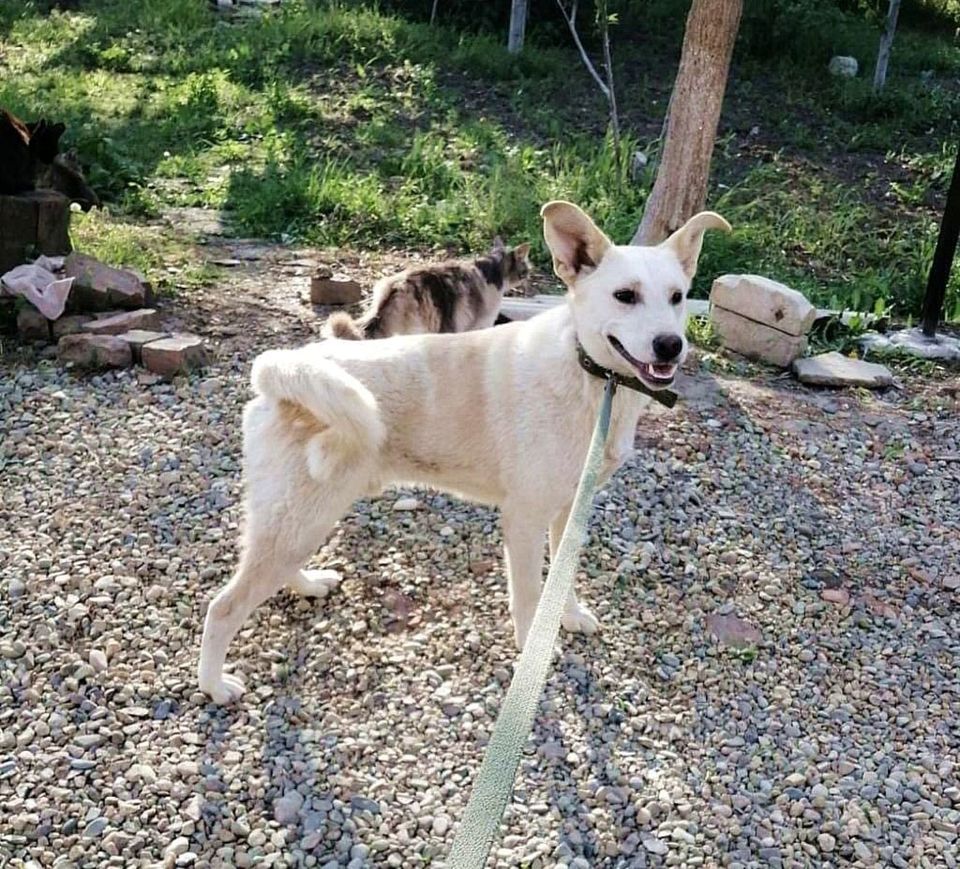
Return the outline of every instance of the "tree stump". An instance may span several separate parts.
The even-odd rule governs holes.
[[[72,249],[69,237],[70,203],[68,198],[56,191],[43,189],[12,195],[0,196],[0,274],[41,254],[56,256],[68,254]]]

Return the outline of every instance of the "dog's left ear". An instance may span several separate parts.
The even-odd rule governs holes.
[[[517,261],[523,261],[528,257],[531,247],[530,243],[522,243],[512,250],[512,254]]]
[[[612,244],[610,240],[578,206],[564,201],[553,201],[543,206],[541,213],[544,223],[544,237],[553,258],[554,270],[564,283],[572,287],[579,278],[593,271]]]
[[[695,274],[705,231],[715,229],[731,232],[731,226],[723,217],[713,212],[701,212],[690,218],[687,222],[660,245],[673,251],[680,263],[688,279],[692,279]]]

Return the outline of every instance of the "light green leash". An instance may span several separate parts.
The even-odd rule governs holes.
[[[552,561],[528,637],[486,750],[473,790],[451,850],[447,869],[483,869],[511,794],[522,751],[530,733],[546,680],[561,619],[579,564],[579,554],[591,512],[593,494],[602,459],[610,424],[612,402],[617,386],[615,379],[608,376],[602,403],[572,508],[558,550],[556,559]]]

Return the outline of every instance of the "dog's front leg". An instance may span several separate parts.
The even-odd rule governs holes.
[[[593,613],[579,602],[577,598],[574,585],[572,584],[562,620],[562,625],[567,631],[593,634],[599,629],[599,621]],[[550,524],[549,535],[551,564],[555,562],[561,539],[569,516],[570,508],[569,505],[557,515]]]
[[[505,545],[508,577],[509,605],[515,631],[515,638],[518,649],[523,650],[541,593],[545,527],[541,522],[526,515],[520,510],[503,511],[503,532]]]

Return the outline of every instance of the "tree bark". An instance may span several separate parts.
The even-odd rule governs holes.
[[[896,30],[898,16],[901,0],[890,0],[888,10],[884,32],[881,36],[873,84],[874,93],[878,93],[884,88],[888,65]]]
[[[523,47],[525,35],[525,29],[528,12],[528,0],[512,0],[508,40],[508,52],[512,54],[519,54]]]
[[[695,213],[703,209],[706,199],[711,159],[732,55],[741,16],[743,0],[694,0],[687,20],[680,64],[669,106],[659,170],[641,222],[633,239],[632,244],[656,244],[678,228]]]

